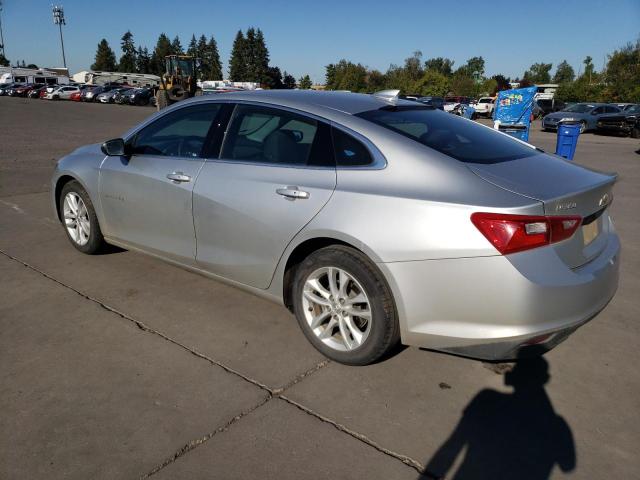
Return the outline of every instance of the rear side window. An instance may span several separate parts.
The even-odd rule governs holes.
[[[356,115],[360,117],[375,123],[435,150],[465,163],[479,163],[484,164],[495,163],[532,156],[536,154],[536,150],[498,132],[465,119],[435,109],[423,108],[414,109],[382,109],[363,112]]]
[[[332,135],[336,165],[339,167],[360,166],[370,165],[373,161],[370,152],[359,140],[337,128],[332,128]]]
[[[138,155],[149,155],[179,157],[200,157],[209,130],[213,121],[216,117],[220,108],[220,104],[207,104],[182,108],[161,117],[140,131],[136,136],[133,142],[133,154]]]
[[[334,166],[333,155],[329,148],[328,125],[311,118],[292,112],[275,108],[251,105],[238,105],[235,109],[232,121],[225,139],[221,159],[273,164],[285,166]]]

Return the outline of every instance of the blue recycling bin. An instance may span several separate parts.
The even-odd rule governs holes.
[[[528,142],[529,130],[528,125],[520,124],[499,124],[498,129],[500,131],[520,140]]]
[[[556,154],[569,160],[573,160],[581,127],[579,123],[560,123],[557,133]]]

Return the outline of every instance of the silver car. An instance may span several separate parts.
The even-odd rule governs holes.
[[[388,95],[278,90],[230,93],[191,99],[161,111],[117,139],[80,148],[59,161],[52,180],[52,202],[72,245],[85,254],[97,253],[104,242],[145,252],[282,303],[293,312],[305,336],[324,355],[345,364],[366,364],[376,361],[399,342],[484,359],[510,359],[555,346],[606,306],[617,289],[620,246],[609,212],[615,176],[587,169],[489,128],[430,107]]]
[[[542,128],[545,130],[557,130],[559,124],[563,122],[576,123],[580,124],[580,133],[587,131],[596,130],[598,122],[603,115],[622,112],[617,106],[608,104],[596,103],[575,103],[559,111],[548,114],[542,118]]]

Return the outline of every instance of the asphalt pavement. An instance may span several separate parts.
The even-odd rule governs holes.
[[[0,98],[0,412],[0,478],[90,478],[361,479],[414,479],[446,474],[447,478],[477,478],[548,479],[640,478],[640,372],[640,324],[640,143],[634,139],[585,134],[580,138],[575,162],[620,174],[611,211],[623,244],[621,284],[617,295],[606,310],[542,359],[517,366],[495,365],[409,347],[382,362],[366,367],[348,367],[327,361],[307,343],[290,312],[265,300],[138,253],[113,248],[103,255],[86,256],[72,248],[50,206],[49,179],[56,159],[81,145],[114,138],[155,111],[151,108]],[[556,134],[542,132],[534,125],[531,143],[553,152]]]

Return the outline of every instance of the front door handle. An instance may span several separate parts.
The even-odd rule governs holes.
[[[187,175],[182,172],[173,172],[166,175],[166,178],[178,183],[187,182],[191,181],[191,176]]]
[[[276,189],[276,193],[286,198],[291,200],[300,199],[308,199],[310,196],[309,192],[303,191],[299,187],[295,186],[288,186],[285,188],[280,188]]]

